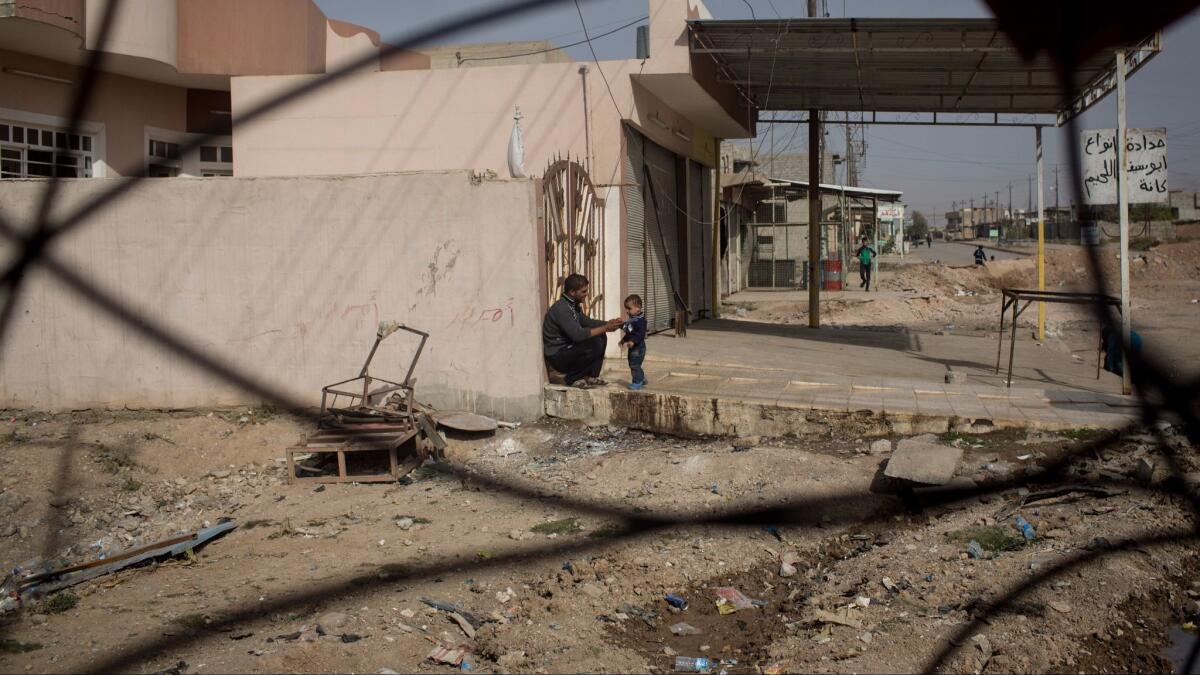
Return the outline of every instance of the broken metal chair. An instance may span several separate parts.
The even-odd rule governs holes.
[[[446,443],[437,432],[431,409],[415,401],[413,373],[429,334],[390,320],[379,323],[376,339],[358,376],[323,387],[317,433],[304,438],[300,444],[286,449],[289,481],[332,482],[393,482],[412,472],[429,457],[440,458]],[[371,375],[370,367],[381,341],[400,330],[420,336],[420,342],[413,356],[403,382],[396,382]],[[347,455],[361,452],[387,452],[388,470],[384,474],[350,475],[347,470]],[[302,454],[318,457],[317,465],[298,462],[295,457]],[[336,459],[336,474],[327,474],[324,468]]]

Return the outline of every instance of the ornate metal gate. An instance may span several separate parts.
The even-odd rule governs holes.
[[[594,316],[604,308],[604,200],[597,195],[593,184],[585,169],[577,162],[567,159],[558,159],[551,162],[545,172],[542,182],[542,198],[545,228],[545,257],[548,303],[553,303],[561,293],[563,282],[568,274],[577,273],[585,275],[591,283],[591,295],[585,307],[589,315]]]

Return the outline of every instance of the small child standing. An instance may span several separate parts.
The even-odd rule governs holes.
[[[645,341],[647,330],[647,323],[643,311],[642,299],[637,294],[632,294],[625,299],[624,304],[628,317],[622,327],[624,334],[620,342],[620,346],[628,346],[628,360],[631,372],[631,383],[628,389],[635,390],[641,390],[647,383],[642,366],[646,353]]]

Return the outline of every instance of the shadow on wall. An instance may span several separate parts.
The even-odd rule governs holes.
[[[59,250],[63,260],[96,285],[106,288],[187,341],[298,401],[316,405],[321,386],[358,372],[381,320],[398,320],[432,333],[417,370],[419,396],[440,409],[469,409],[510,419],[532,419],[541,416],[540,294],[535,185],[532,181],[471,181],[468,171],[339,177],[147,181],[138,187],[137,197],[95,215],[93,225],[64,241]],[[73,294],[43,276],[32,278],[0,367],[0,399],[13,406],[46,409],[82,407],[190,407],[258,403],[211,375],[176,363],[172,355],[143,340],[129,327],[98,315]],[[32,180],[5,185],[7,214],[32,212],[44,186]],[[62,203],[77,203],[110,186],[108,180],[64,183]],[[381,350],[379,363],[383,369],[409,360],[412,346],[397,343]],[[480,213],[488,213],[487,227],[480,227]]]
[[[720,333],[782,337],[804,342],[815,342],[894,350],[907,352],[920,350],[919,342],[916,336],[905,329],[884,331],[876,330],[825,327],[814,329],[801,325],[790,325],[738,320],[718,319],[708,319],[696,323],[689,331],[710,331]]]

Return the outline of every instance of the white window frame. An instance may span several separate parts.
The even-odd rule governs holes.
[[[213,162],[205,161],[201,158],[199,162],[200,172],[203,177],[222,176],[233,176],[232,147],[231,137],[224,137],[228,139],[228,143],[221,139],[215,139],[210,143],[205,144],[198,149],[198,152],[206,147],[216,147],[218,155],[218,161]],[[220,161],[221,149],[229,148],[231,158],[229,162]]]
[[[200,138],[200,134],[195,134],[147,126],[144,130],[142,153],[144,157],[144,169],[148,171],[151,164],[173,166],[179,170],[177,177],[190,177],[197,178],[209,175],[232,175],[232,163],[210,162],[201,162],[199,146],[188,152],[183,152],[178,160],[169,160],[150,156],[149,149],[151,140],[173,143],[183,146]],[[205,145],[223,146],[233,148],[232,136],[223,136],[210,139]]]
[[[92,136],[92,178],[103,178],[108,177],[109,168],[106,150],[106,126],[102,123],[87,121],[81,121],[78,126],[78,134]],[[70,125],[69,120],[60,117],[7,108],[0,107],[0,119],[9,124],[38,126],[65,132]],[[8,147],[19,147],[23,149],[23,153],[27,153],[27,146],[16,144],[4,144]],[[88,153],[67,150],[67,154],[84,155]],[[29,161],[27,155],[23,159]]]

